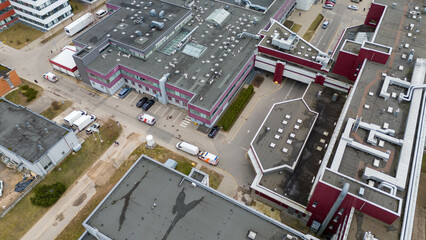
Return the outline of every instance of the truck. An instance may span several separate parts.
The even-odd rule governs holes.
[[[82,130],[90,124],[96,120],[96,116],[92,115],[85,115],[75,121],[74,124],[78,129],[80,131]]]
[[[207,152],[201,152],[198,154],[198,158],[203,161],[209,163],[211,165],[216,166],[218,164],[219,160],[217,156],[211,153]]]
[[[81,117],[87,114],[85,113],[87,112],[79,110],[75,110],[72,112],[64,118],[65,123],[66,123],[70,126],[72,126],[75,121]]]
[[[94,22],[95,18],[94,17],[91,13],[86,13],[86,14],[76,20],[64,28],[65,31],[68,36],[72,36],[79,32],[85,28],[93,22]]]
[[[200,152],[198,147],[188,143],[184,142],[178,142],[176,145],[176,147],[177,149],[185,152],[192,155],[196,156]]]

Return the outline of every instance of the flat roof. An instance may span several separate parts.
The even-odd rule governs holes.
[[[107,16],[95,25],[75,39],[75,41],[86,44],[90,46],[97,46],[108,39],[112,39],[130,46],[143,50],[159,39],[168,28],[175,27],[190,11],[190,9],[163,1],[153,1],[139,2],[127,0],[111,0],[107,3],[113,5],[120,7],[120,8]],[[151,21],[155,21],[165,24],[161,31],[153,29],[150,25]],[[150,15],[150,11],[154,9],[157,15],[164,10],[164,17],[162,20],[157,16]],[[137,19],[143,18],[142,23],[136,23]],[[136,32],[140,30],[141,36]]]
[[[256,239],[283,239],[287,233],[300,238],[304,235],[216,191],[172,169],[165,167],[160,163],[146,156],[142,155],[121,180],[85,221],[86,228],[93,228],[112,239],[138,239],[142,236],[147,239],[246,239],[249,231],[257,232]]]
[[[77,66],[72,56],[77,52],[76,50],[71,48],[68,46],[64,48],[63,47],[62,51],[51,59],[50,60],[54,62],[70,69],[72,69]]]
[[[387,5],[386,10],[371,42],[377,45],[365,44],[366,47],[381,51],[389,51],[389,47],[393,48],[392,54],[386,64],[381,64],[370,61],[366,61],[352,90],[353,95],[348,100],[348,106],[344,113],[338,138],[334,146],[329,146],[334,150],[331,154],[331,160],[327,165],[331,170],[354,179],[359,183],[368,184],[368,178],[372,176],[364,177],[366,170],[378,173],[371,180],[377,191],[379,181],[389,182],[390,179],[398,190],[395,195],[401,198],[405,198],[405,185],[410,169],[411,154],[403,153],[405,145],[415,145],[416,139],[412,133],[408,133],[407,128],[415,129],[417,125],[417,119],[408,123],[410,113],[419,111],[411,107],[416,103],[398,100],[399,95],[407,92],[407,88],[397,84],[386,86],[388,97],[381,96],[381,91],[385,84],[385,75],[390,76],[409,86],[412,80],[414,65],[417,58],[424,58],[426,54],[426,47],[421,40],[415,38],[417,29],[421,32],[426,32],[426,24],[420,24],[415,19],[408,17],[405,8],[407,1],[400,2],[393,8],[393,1],[387,0],[375,0],[376,3]],[[388,205],[386,196],[378,195],[370,200],[393,211],[395,210],[395,204]],[[353,128],[348,131],[344,128],[355,126],[357,119],[352,126],[347,126],[348,122],[353,121],[358,118],[359,123],[367,125],[372,129]],[[343,153],[339,147],[344,141],[351,142],[352,147],[346,146]],[[413,62],[408,61],[408,56],[411,49],[415,50]],[[414,23],[414,29],[410,30],[403,27]],[[388,155],[389,157],[381,158],[377,155]],[[382,137],[375,136],[376,132],[380,133]],[[417,79],[417,84],[425,79]],[[349,132],[348,136],[343,136],[345,132]],[[410,8],[416,4],[409,4]],[[376,139],[377,143],[373,144]]]
[[[338,119],[346,99],[346,94],[317,84],[310,84],[303,97],[304,100],[310,109],[320,113],[307,139],[297,164],[293,172],[287,171],[283,171],[265,172],[259,182],[260,185],[286,198],[294,201],[304,206],[308,203],[309,194],[313,186],[313,181],[316,177],[328,145],[332,136],[333,129],[336,128],[334,124]],[[263,158],[259,161],[269,161]],[[270,146],[265,146],[267,151]],[[336,96],[335,101],[333,100],[333,96]],[[282,114],[282,119],[286,116]],[[282,122],[277,120],[277,124]],[[296,83],[302,85],[302,83]],[[333,107],[328,106],[333,105]]]
[[[68,130],[20,105],[17,105],[3,98],[0,98],[0,145],[8,149],[23,158],[33,163],[37,161],[41,157],[52,147],[68,133]]]
[[[145,61],[133,56],[119,56],[119,50],[109,47],[104,49],[100,56],[90,63],[87,67],[105,75],[119,64],[141,73],[159,80],[166,74],[170,74],[166,83],[195,94],[189,103],[208,111],[214,107],[231,83],[240,73],[245,64],[250,62],[259,40],[248,37],[239,38],[238,34],[245,32],[256,34],[265,27],[281,5],[282,1],[275,1],[266,13],[240,7],[224,2],[212,2],[206,5],[202,2],[196,2],[192,7],[193,18],[187,24],[183,25],[181,32],[177,32]],[[183,37],[182,32],[191,32],[191,42],[206,48],[198,58],[182,53],[183,48],[170,55],[164,54],[170,51],[166,48]],[[206,20],[213,11],[222,8],[231,13],[222,24],[217,26]],[[97,24],[94,28],[101,28],[108,33],[114,25],[108,21],[116,13]],[[84,39],[80,37],[75,40],[87,44],[93,27],[84,34]],[[129,46],[137,47],[137,44],[133,43]],[[110,38],[115,38],[112,34]]]
[[[271,170],[273,168],[278,168],[282,169],[285,164],[287,169],[294,169],[296,163],[303,148],[305,141],[309,135],[309,134],[318,115],[318,113],[310,110],[302,98],[298,99],[292,100],[274,104],[251,144],[254,151],[261,163],[262,167],[265,171]]]

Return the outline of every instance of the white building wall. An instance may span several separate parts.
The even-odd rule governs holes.
[[[65,140],[65,138],[63,138],[50,149],[47,153],[47,155],[52,163],[55,165],[56,165],[66,156],[70,153],[72,149],[68,146]]]
[[[34,172],[39,175],[44,175],[47,173],[46,172],[41,165],[37,163],[35,164],[32,163],[26,160],[20,156],[3,147],[4,146],[0,146],[0,152],[2,152],[6,157],[10,158],[10,160],[19,165],[22,164],[26,167],[25,168],[30,170]]]
[[[300,10],[307,11],[308,11],[314,2],[314,0],[296,0],[296,8]]]

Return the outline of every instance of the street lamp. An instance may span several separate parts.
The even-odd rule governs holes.
[[[103,143],[103,141],[100,136],[99,131],[99,129],[93,129],[93,131],[97,133],[99,137],[101,143]],[[95,136],[95,140],[96,140],[96,136],[94,135]]]

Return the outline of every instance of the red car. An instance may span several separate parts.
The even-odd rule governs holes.
[[[326,3],[324,4],[333,5],[334,7],[335,3],[331,1],[326,1]]]

